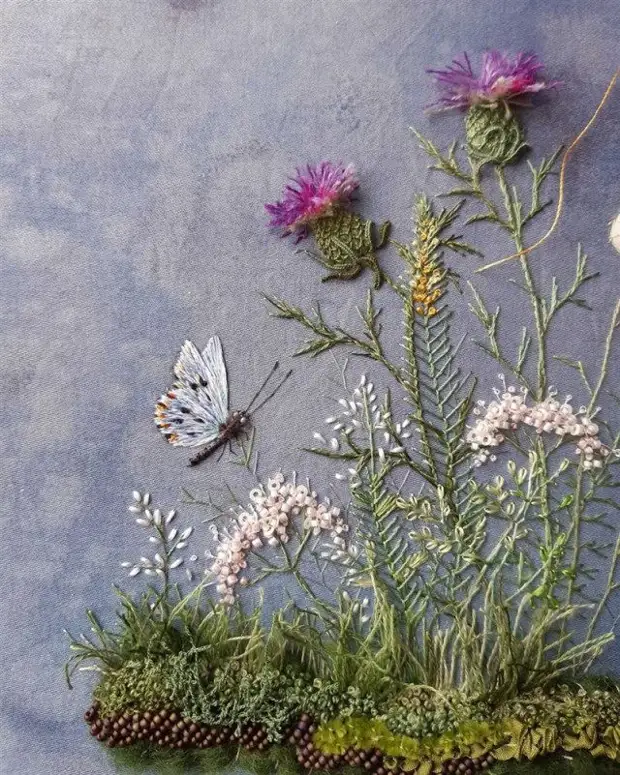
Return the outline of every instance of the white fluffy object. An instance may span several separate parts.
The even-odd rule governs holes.
[[[614,248],[620,253],[620,213],[613,221],[611,225],[610,234],[610,240]]]

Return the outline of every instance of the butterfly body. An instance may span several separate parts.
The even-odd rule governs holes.
[[[248,428],[250,421],[250,416],[244,411],[235,410],[231,413],[226,422],[220,425],[220,435],[218,439],[190,459],[189,465],[194,466],[203,461],[228,442],[239,437]]]

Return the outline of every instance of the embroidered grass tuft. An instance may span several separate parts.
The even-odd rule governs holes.
[[[123,749],[114,748],[110,753],[111,758],[116,768],[119,773],[142,773],[148,770],[159,775],[178,775],[182,773],[216,773],[227,768],[235,760],[236,750],[231,747],[220,747],[205,751],[178,751],[167,749],[157,749],[150,746],[137,744]]]

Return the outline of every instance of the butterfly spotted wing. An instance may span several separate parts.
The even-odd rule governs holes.
[[[219,437],[221,425],[226,422],[228,415],[228,391],[227,376],[221,343],[218,337],[212,337],[201,353],[190,340],[184,343],[174,369],[176,380],[172,388],[160,398],[156,405],[155,414],[155,422],[169,442],[177,446],[196,447],[211,443]]]

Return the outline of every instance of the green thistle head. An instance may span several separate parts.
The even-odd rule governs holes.
[[[468,152],[472,158],[482,164],[491,163],[499,166],[503,166],[515,161],[521,150],[526,146],[523,129],[515,115],[498,104],[494,106],[475,105],[469,108],[465,120]]]

